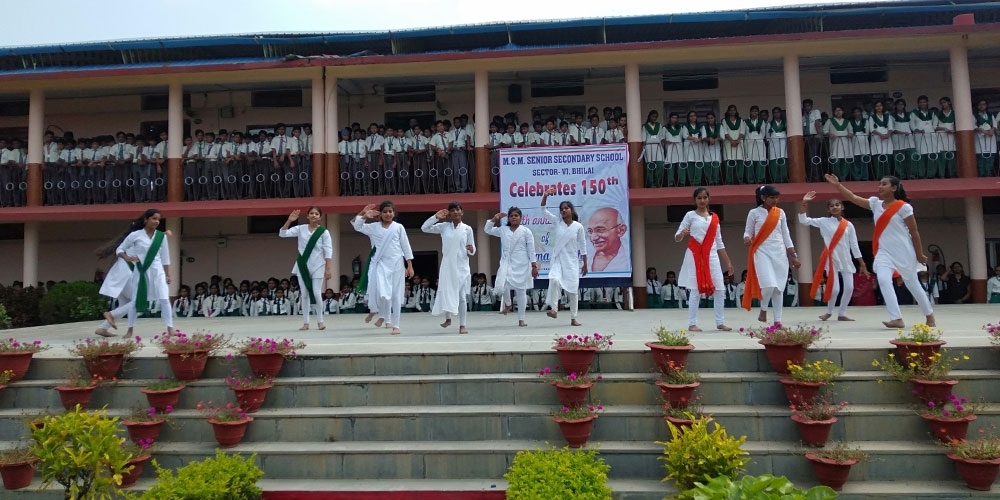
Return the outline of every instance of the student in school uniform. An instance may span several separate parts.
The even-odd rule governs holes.
[[[402,313],[416,312],[420,311],[417,297],[412,286],[408,282],[404,289],[404,302],[402,306]]]
[[[311,189],[312,187],[312,140],[311,127],[307,124],[301,127],[294,127],[292,131],[293,138],[297,139],[296,152],[295,156],[296,162],[296,197],[308,197],[312,195]]]
[[[237,293],[236,287],[231,283],[226,286],[226,292],[222,299],[221,315],[227,317],[236,317],[241,315],[242,303]]]
[[[683,176],[689,179],[692,185],[700,185],[703,181],[703,177],[705,164],[704,159],[704,153],[705,145],[703,128],[698,122],[696,112],[692,110],[687,113],[685,122],[681,130],[681,137],[683,141],[683,159],[686,167],[683,172],[679,172],[679,176]]]
[[[500,125],[495,121],[490,123],[490,131],[486,147],[490,156],[490,166],[491,190],[495,192],[499,187],[499,150],[504,147],[505,134],[500,133]]]
[[[897,99],[894,104],[892,138],[894,157],[895,175],[902,180],[909,179],[914,168],[913,157],[916,153],[911,126],[910,114],[906,108],[906,101],[902,99]]]
[[[730,274],[724,275],[725,293],[724,308],[733,308],[737,307],[738,300],[737,293],[737,285],[733,282],[734,276]]]
[[[746,135],[743,142],[745,163],[747,168],[746,179],[749,184],[765,183],[765,167],[768,162],[768,157],[765,143],[766,123],[757,105],[752,105],[749,112],[750,116],[745,120],[746,130]]]
[[[802,118],[803,134],[805,141],[805,157],[808,173],[807,182],[817,182],[822,180],[823,163],[825,159],[823,149],[824,144],[822,132],[822,113],[819,109],[815,109],[812,99],[805,99],[802,103]]]
[[[707,184],[712,185],[720,184],[721,180],[721,164],[722,158],[721,154],[722,142],[722,125],[717,121],[715,113],[710,111],[706,115],[706,122],[703,126],[702,142],[703,148],[703,161],[705,165],[705,180]]]
[[[280,173],[280,179],[276,185],[278,196],[286,198],[291,197],[293,193],[293,186],[296,178],[295,163],[295,154],[297,153],[298,141],[291,138],[286,135],[286,127],[282,122],[275,125],[275,136],[271,142],[271,156],[273,167],[275,172]]]
[[[534,288],[528,291],[529,308],[534,311],[545,311],[548,307],[545,289],[538,288]]]
[[[110,202],[114,203],[127,202],[127,197],[124,190],[127,179],[131,178],[131,168],[134,155],[134,148],[126,142],[127,137],[124,132],[118,131],[115,137],[116,141],[111,149],[111,163],[114,167],[106,170],[105,177],[109,185],[107,192],[107,197]]]
[[[271,299],[269,306],[269,316],[286,316],[292,314],[290,303],[288,299],[284,297],[284,291],[277,288],[274,299]]]
[[[662,285],[658,279],[657,272],[655,267],[649,267],[647,270],[647,303],[649,309],[657,309],[663,307]]]
[[[757,206],[748,213],[744,234],[744,243],[748,248],[748,279],[741,306],[749,311],[752,307],[751,298],[760,298],[761,309],[757,319],[761,322],[767,323],[767,311],[769,304],[774,310],[774,324],[781,324],[784,303],[783,295],[790,276],[789,265],[796,268],[800,266],[789,232],[784,211],[776,206],[780,195],[778,189],[771,185],[765,185],[756,189],[755,194]]]
[[[423,278],[413,295],[417,298],[417,307],[418,311],[426,312],[430,311],[436,296],[436,291],[431,287],[429,279]]]
[[[774,107],[771,111],[771,120],[766,123],[766,130],[768,157],[768,165],[772,182],[781,183],[787,182],[788,176],[787,141],[787,122],[785,118],[784,111],[779,107]]]
[[[695,209],[686,213],[674,237],[677,243],[687,238],[688,242],[680,272],[679,284],[688,289],[688,331],[702,331],[697,325],[698,308],[701,304],[699,297],[710,297],[718,330],[731,331],[724,323],[725,290],[723,280],[723,274],[733,275],[733,267],[724,246],[720,228],[719,217],[711,212],[709,203],[710,197],[708,189],[701,186],[694,189]],[[702,304],[707,307],[709,300]]]
[[[237,298],[240,305],[239,316],[249,316],[250,301],[252,296],[250,282],[244,279],[240,284],[237,294]]]
[[[992,175],[994,161],[997,156],[997,138],[996,131],[1000,123],[998,116],[989,112],[988,103],[985,99],[981,99],[977,102],[975,116],[975,143],[976,159],[978,176],[985,177]],[[950,114],[950,130],[942,126],[943,121],[940,117],[938,127],[943,129],[941,135],[948,135],[952,144],[954,144],[954,115]],[[955,169],[952,165],[947,171],[951,175]],[[950,100],[948,103],[950,112]],[[954,165],[954,159],[950,164]]]
[[[892,131],[896,129],[892,116],[884,111],[883,102],[877,101],[874,104],[874,112],[869,116],[868,125],[868,130],[871,136],[871,153],[875,177],[880,179],[890,174],[893,157]]]
[[[589,295],[588,299],[593,309],[622,309],[622,298],[621,289],[617,287],[596,287],[589,289]]]
[[[493,310],[493,298],[494,290],[487,282],[485,274],[477,273],[474,278],[475,282],[470,289],[471,302],[470,303],[472,311],[489,311]]]
[[[1000,266],[996,266],[992,277],[987,280],[987,302],[993,304],[1000,304]],[[924,281],[926,281],[926,277],[925,275]]]
[[[396,185],[398,178],[398,173],[396,165],[396,151],[397,147],[396,143],[395,130],[391,127],[386,126],[382,147],[382,160],[381,179],[379,192],[383,194],[394,194],[397,192]]]
[[[812,218],[807,216],[808,203],[815,199],[815,191],[809,191],[803,198],[799,211],[798,220],[800,224],[818,227],[823,238],[825,247],[822,253],[813,280],[814,284],[811,293],[820,295],[827,312],[818,318],[825,321],[832,317],[834,307],[839,305],[837,321],[854,321],[846,315],[848,303],[853,295],[854,283],[854,275],[856,271],[864,275],[868,274],[865,262],[862,258],[854,225],[843,217],[843,205],[840,200],[832,199],[827,202],[828,217]],[[817,284],[820,273],[825,273],[826,287],[818,291]],[[857,270],[852,262],[852,258],[858,262]],[[839,293],[840,297],[839,304],[835,304]]]
[[[369,158],[371,155],[368,146],[371,139],[364,137],[364,132],[360,129],[353,129],[352,134],[353,139],[350,144],[351,158],[351,167],[352,183],[354,195],[373,195],[372,186],[371,173],[373,169],[377,169],[378,165],[371,165]]]
[[[662,298],[663,300],[662,307],[670,309],[679,308],[684,308],[686,303],[685,299],[686,295],[677,282],[676,272],[672,271],[667,271],[662,287]]]
[[[853,160],[854,156],[851,149],[852,135],[849,122],[844,116],[844,109],[840,106],[835,106],[833,110],[833,116],[829,118],[824,126],[823,130],[829,141],[829,165],[834,174],[841,178],[847,178],[849,171],[848,159]]]
[[[799,297],[798,282],[794,277],[791,270],[789,269],[783,296],[784,307],[797,307],[799,304]]]
[[[853,180],[868,180],[872,159],[870,145],[870,139],[868,131],[868,121],[860,107],[854,107],[852,110],[852,117],[850,121],[851,141],[850,146],[853,156],[848,162],[850,165],[850,175]]]
[[[452,137],[446,131],[444,121],[439,120],[435,124],[435,133],[431,139],[429,145],[431,151],[432,157],[431,167],[429,173],[431,177],[435,179],[436,187],[438,193],[454,192],[453,173],[450,160],[454,145]]]
[[[912,177],[916,179],[927,178],[928,167],[934,164],[940,157],[939,145],[934,128],[934,111],[927,106],[929,101],[927,95],[920,95],[917,100],[917,108],[912,111],[910,118],[916,153],[920,158],[914,157]]]
[[[254,288],[251,292],[250,304],[248,308],[250,317],[266,316],[269,315],[269,299],[264,296],[260,288]]]
[[[333,289],[327,288],[323,293],[323,298],[322,307],[324,314],[340,314],[340,302],[335,296]]]
[[[380,327],[384,321],[387,328],[392,327],[392,335],[400,334],[400,315],[404,297],[405,279],[413,276],[412,260],[413,255],[405,230],[402,225],[395,221],[395,208],[391,201],[382,201],[377,212],[373,204],[366,205],[351,222],[355,230],[368,236],[376,250],[368,264],[368,283],[366,291],[372,310],[365,319],[367,323],[377,314],[381,315],[375,326]],[[366,219],[377,219],[377,222],[365,223]]]
[[[353,314],[356,312],[356,308],[358,296],[354,288],[346,284],[341,289],[341,293],[339,299],[339,309],[341,314]]]
[[[670,187],[676,185],[687,185],[687,172],[688,166],[684,152],[683,129],[679,121],[679,113],[671,112],[668,117],[668,121],[663,128],[662,134],[665,168],[665,177],[663,185]]]
[[[721,139],[722,147],[722,154],[725,164],[725,176],[724,183],[729,184],[741,184],[745,178],[744,149],[742,145],[747,133],[746,123],[741,118],[735,105],[729,105],[721,127],[722,131]]]
[[[456,192],[464,193],[470,190],[470,174],[468,154],[471,142],[471,138],[467,133],[464,125],[455,126],[452,132],[452,151],[450,155],[451,166],[453,174],[453,180]],[[463,123],[460,117],[458,122]]]
[[[190,297],[190,287],[187,285],[181,285],[179,289],[179,296],[173,303],[172,307],[175,317],[191,317],[193,312],[192,303]]]
[[[605,133],[602,144],[612,144],[625,142],[625,136],[620,128],[619,129],[617,120],[613,116],[608,122],[608,129]]]
[[[530,131],[528,133],[526,140],[528,147],[536,147],[544,145],[542,134],[544,130],[542,120],[535,120]]]
[[[428,194],[432,192],[433,183],[429,172],[432,158],[429,152],[429,139],[426,134],[427,132],[418,126],[413,129],[414,133],[410,145],[411,149],[410,154],[410,162],[412,166],[412,192],[415,194]]]
[[[409,194],[412,175],[411,167],[409,162],[412,140],[405,137],[405,129],[399,128],[394,131],[396,133],[393,150],[394,158],[395,192],[402,194]]]
[[[305,290],[296,289],[289,300],[301,303],[299,309],[303,317],[303,323],[299,330],[308,330],[310,309],[316,308],[318,330],[325,329],[321,299],[319,292],[327,280],[331,279],[333,248],[330,233],[319,223],[322,217],[322,211],[316,206],[309,208],[307,214],[308,223],[289,228],[290,224],[298,221],[300,210],[293,211],[279,231],[279,236],[283,238],[297,238],[298,257],[292,269],[292,277],[303,283]]]
[[[204,299],[201,304],[201,316],[208,318],[212,318],[221,316],[223,312],[223,298],[219,293],[219,287],[216,283],[209,285],[209,293]]]
[[[645,181],[646,187],[663,187],[664,153],[664,132],[661,125],[658,121],[658,111],[652,110],[648,113],[646,123],[642,125],[643,154],[643,161],[646,167],[645,172]]]
[[[558,137],[559,133],[556,123],[552,118],[545,121],[544,129],[541,135],[541,141],[543,146],[554,146],[559,145],[559,141]]]
[[[586,254],[586,231],[578,221],[579,217],[571,201],[560,201],[558,217],[546,208],[547,198],[556,192],[555,188],[549,188],[544,192],[541,202],[542,212],[553,221],[553,248],[551,252],[547,301],[552,310],[546,313],[550,318],[557,319],[558,301],[563,290],[567,295],[567,304],[571,312],[571,326],[582,326],[577,319],[579,286],[580,278],[587,275],[588,269]],[[580,259],[584,260],[581,268]]]

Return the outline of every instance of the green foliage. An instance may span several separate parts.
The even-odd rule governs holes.
[[[679,427],[668,421],[667,423],[673,440],[666,442],[655,442],[665,446],[664,453],[658,458],[664,462],[667,474],[663,481],[673,480],[679,489],[691,488],[698,481],[720,476],[735,477],[744,470],[749,461],[748,453],[743,450],[742,446],[746,440],[745,435],[739,438],[729,437],[725,429],[716,423],[709,416],[696,421],[689,427]],[[709,431],[709,422],[714,426],[714,430]]]
[[[612,492],[606,485],[608,472],[611,468],[598,455],[596,450],[573,450],[567,447],[560,449],[536,450],[523,450],[518,452],[504,477],[508,480],[509,486],[506,492],[506,500],[610,500]]]
[[[39,314],[42,321],[46,324],[56,324],[100,319],[107,306],[107,301],[99,295],[99,286],[94,283],[83,281],[58,284],[46,293],[39,303]]]
[[[43,295],[41,291],[33,287],[18,289],[0,286],[0,304],[4,305],[10,323],[5,326],[0,323],[0,328],[18,328],[42,325],[39,315],[39,303]]]
[[[43,419],[44,425],[33,432],[35,443],[33,451],[40,460],[38,468],[42,476],[44,489],[56,482],[64,487],[66,500],[112,500],[116,486],[121,484],[122,474],[130,468],[128,461],[131,457],[122,446],[124,439],[118,436],[126,431],[119,425],[117,417],[109,419],[106,410],[86,411],[77,406],[74,410],[58,416],[48,416]]]
[[[0,329],[6,329],[11,327],[11,319],[7,312],[7,310],[4,304],[0,302]]]
[[[260,500],[263,491],[255,484],[263,475],[263,471],[255,464],[256,453],[245,459],[241,454],[228,455],[217,449],[215,457],[191,463],[177,470],[176,475],[170,470],[161,468],[155,459],[151,461],[157,472],[157,482],[140,497],[130,494],[129,499],[136,500]]]
[[[797,488],[785,477],[776,477],[769,475],[745,476],[740,480],[735,482],[727,476],[714,477],[706,483],[696,483],[695,487],[683,492],[678,498],[688,500],[830,500],[837,498],[837,493],[829,487],[823,486],[817,486],[805,491]]]

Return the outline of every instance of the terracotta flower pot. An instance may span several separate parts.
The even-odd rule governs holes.
[[[932,356],[940,350],[941,346],[945,345],[946,341],[924,342],[920,343],[895,340],[890,340],[890,343],[896,347],[897,355],[897,360],[905,365],[904,360],[908,361],[912,358],[911,353],[917,353],[916,358],[920,359],[925,364],[929,362]]]
[[[128,465],[134,466],[130,471],[122,474],[122,480],[120,488],[125,488],[133,486],[138,480],[143,470],[145,463],[150,460],[151,455],[147,454],[141,455],[143,456],[133,458],[128,461]]]
[[[194,350],[192,351],[166,351],[171,369],[176,379],[183,381],[193,381],[198,379],[205,369],[208,359],[208,350]]]
[[[940,441],[944,443],[949,443],[953,440],[961,440],[966,438],[967,433],[970,422],[976,420],[976,415],[955,418],[949,417],[941,417],[928,414],[923,414],[920,416],[930,424],[933,435]]]
[[[0,352],[0,372],[9,370],[13,372],[10,381],[15,382],[24,378],[30,366],[34,352]]]
[[[165,411],[167,406],[176,407],[179,401],[180,393],[185,386],[182,386],[174,388],[162,390],[150,390],[146,388],[139,389],[146,397],[150,407],[154,407],[159,411]]]
[[[808,453],[804,455],[812,464],[815,475],[820,484],[827,486],[836,491],[841,491],[848,478],[852,466],[858,462],[855,458],[839,463],[835,461],[819,457],[812,453]]]
[[[678,427],[685,428],[690,428],[693,424],[695,420],[672,417],[668,415],[664,417],[664,420],[673,424]]]
[[[798,415],[792,415],[791,419],[798,425],[804,446],[819,447],[824,446],[828,439],[833,424],[839,420],[835,417],[829,418],[831,419],[818,421],[814,420],[808,420]]]
[[[260,409],[265,400],[267,392],[272,386],[271,384],[261,385],[261,386],[246,388],[233,388],[237,400],[241,409],[246,413],[253,413]]]
[[[974,490],[985,491],[990,491],[1000,471],[1000,458],[991,460],[986,460],[968,459],[960,457],[950,452],[947,456],[954,461],[958,470],[959,474],[966,483],[967,487]]]
[[[567,374],[575,373],[578,375],[586,375],[597,352],[597,347],[568,348],[552,347],[557,353],[562,371]]]
[[[58,391],[63,407],[68,411],[73,410],[79,404],[81,408],[86,408],[89,404],[91,398],[96,387],[95,385],[81,387],[69,386],[56,386],[54,390]]]
[[[124,355],[120,353],[108,353],[104,354],[100,354],[95,358],[84,358],[84,362],[89,373],[95,378],[99,377],[108,380],[115,378],[123,363],[124,359]]]
[[[164,418],[150,421],[138,421],[122,420],[122,424],[126,427],[130,438],[132,442],[137,443],[143,440],[148,440],[154,443],[158,438],[162,430],[162,426],[165,422]]]
[[[645,344],[651,351],[654,362],[662,374],[668,373],[671,361],[675,369],[681,369],[685,367],[690,352],[695,348],[693,345],[679,346],[666,346],[660,345],[654,342],[646,342]]]
[[[22,462],[0,465],[0,475],[5,489],[12,490],[24,488],[30,485],[34,475],[35,465],[40,461],[36,458],[32,458]]]
[[[215,437],[221,448],[230,448],[236,446],[243,438],[245,434],[247,426],[253,421],[253,417],[248,417],[242,420],[221,422],[213,419],[209,419],[209,423],[213,426]]]
[[[953,379],[939,380],[927,380],[914,378],[909,380],[914,385],[917,397],[925,401],[932,401],[939,403],[946,401],[951,396],[953,387],[958,384],[958,380]]]
[[[783,386],[789,403],[795,405],[808,404],[812,404],[817,396],[821,388],[827,384],[820,382],[804,382],[786,378],[782,378],[778,380]]]
[[[679,409],[686,408],[692,399],[694,390],[700,386],[700,382],[696,382],[689,384],[668,384],[657,380],[656,385],[660,388],[663,399],[669,403],[672,408]]]
[[[585,418],[568,420],[553,416],[553,420],[558,423],[560,429],[570,448],[579,448],[585,445],[591,433],[592,429],[593,421],[597,419],[596,414]]]
[[[765,352],[769,363],[776,372],[780,374],[789,374],[788,361],[801,366],[804,362],[806,354],[806,345],[795,343],[765,343],[763,340],[758,342],[764,346]]]
[[[564,407],[575,408],[583,405],[587,400],[589,390],[593,385],[593,383],[588,383],[575,385],[565,384],[554,381],[551,384],[556,388],[558,397],[560,402]]]
[[[258,353],[248,352],[243,354],[245,354],[249,363],[251,371],[257,376],[275,378],[282,367],[285,357],[279,353]]]

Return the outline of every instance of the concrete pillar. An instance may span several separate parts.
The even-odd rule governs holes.
[[[171,217],[166,219],[166,230],[170,231],[171,235],[168,239],[170,263],[169,270],[169,275],[171,282],[169,286],[169,294],[171,298],[179,296],[179,288],[182,282],[182,276],[181,269],[183,265],[181,254],[182,228],[182,221],[181,217]]]
[[[631,228],[630,226],[633,276],[632,281],[633,308],[638,309],[647,308],[646,270],[647,266],[645,228],[645,206],[635,206],[630,209]]]
[[[24,223],[23,258],[23,275],[22,279],[24,287],[32,286],[36,286],[38,281],[38,263],[39,241],[39,230],[40,224],[36,221],[32,221]]]
[[[183,106],[183,85],[178,82],[170,82],[168,92],[168,127],[167,160],[167,202],[184,202],[183,163],[182,165],[184,111]]]
[[[637,62],[625,65],[625,88],[626,112],[629,118],[628,135],[627,139],[629,154],[629,188],[640,188],[644,186],[644,166],[640,158],[642,150],[642,125],[644,121],[641,106],[641,99],[639,69]],[[643,305],[645,300],[643,295]],[[645,277],[642,282],[645,283]]]
[[[799,59],[797,55],[786,55],[783,60],[785,100],[785,110],[787,130],[788,178],[791,183],[805,182],[806,173],[802,117]]]
[[[311,153],[312,167],[312,190],[313,196],[323,196],[326,179],[325,171],[326,136],[325,127],[326,116],[325,111],[325,84],[323,78],[324,69],[320,68],[319,75],[312,79],[312,92],[311,96],[312,116],[311,120],[312,126],[312,149]]]
[[[27,173],[27,183],[26,206],[40,206],[44,204],[43,178],[42,171],[44,159],[44,121],[45,97],[44,90],[33,88],[30,92],[28,124],[28,152],[26,165]],[[30,282],[26,281],[24,286],[35,285],[34,281]]]
[[[986,303],[988,299],[987,294],[987,265],[982,198],[978,197],[965,197],[964,203],[969,254],[969,264],[972,289],[971,300],[976,303]]]
[[[487,276],[487,282],[490,283],[490,276],[492,276],[492,270],[490,236],[481,229],[485,224],[487,220],[491,218],[493,214],[486,210],[476,210],[476,222],[474,228],[476,236],[477,262],[477,268],[478,272],[483,273]],[[477,126],[477,134],[478,132],[478,124]]]
[[[975,119],[973,114],[967,49],[964,44],[951,47],[950,54],[952,89],[952,100],[955,119],[955,129],[957,171],[958,177],[969,178],[977,177],[975,148],[974,143],[974,127]]]
[[[799,295],[799,306],[810,306],[814,305],[814,299],[809,292],[813,281],[814,266],[813,265],[813,254],[811,244],[810,226],[798,223],[796,214],[796,219],[794,223],[794,230],[795,232],[793,241],[801,266],[798,271]],[[794,206],[791,210],[786,210],[786,216],[798,213],[798,207]]]
[[[485,147],[489,141],[489,124],[491,120],[489,108],[489,79],[487,70],[476,70],[474,78],[474,101],[475,119],[474,156],[475,160],[474,171],[475,193],[487,193],[491,191],[491,168],[489,150]]]
[[[327,214],[325,217],[325,225],[331,237],[333,251],[333,255],[331,273],[331,280],[325,284],[324,288],[330,288],[332,281],[334,290],[339,293],[339,277],[341,273],[340,269],[341,247],[341,214]]]
[[[325,108],[326,151],[324,172],[325,176],[324,191],[326,196],[339,196],[340,190],[340,173],[339,140],[337,77],[327,73],[325,79],[325,90],[324,94]]]

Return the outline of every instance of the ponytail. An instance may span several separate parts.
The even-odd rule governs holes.
[[[156,209],[148,209],[143,215],[131,221],[126,229],[116,237],[95,250],[95,254],[98,259],[102,259],[113,255],[116,249],[129,234],[144,227],[146,220],[156,214],[161,213]]]
[[[885,176],[884,179],[887,179],[896,189],[894,196],[897,199],[909,203],[910,201],[905,191],[901,181],[898,177],[894,176]]]

